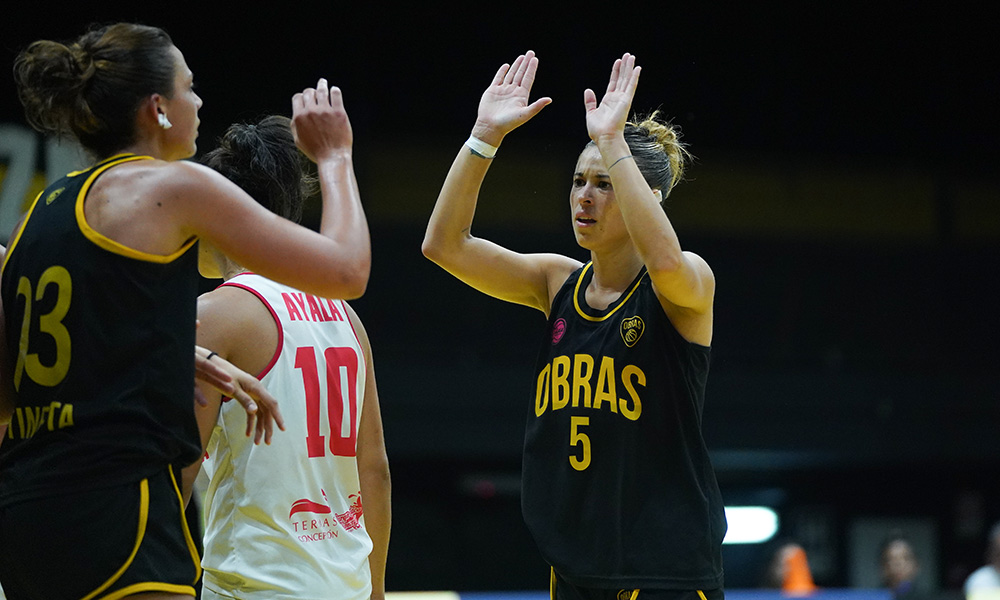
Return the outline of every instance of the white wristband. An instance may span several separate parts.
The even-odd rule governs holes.
[[[485,159],[493,159],[495,156],[498,148],[487,143],[471,135],[465,144],[475,155]]]

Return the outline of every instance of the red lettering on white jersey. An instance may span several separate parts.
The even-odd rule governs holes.
[[[281,293],[281,296],[284,301],[289,317],[290,321],[298,321],[303,320],[301,315],[295,305],[292,299],[288,293]]]
[[[344,321],[344,317],[337,308],[333,300],[327,299],[326,302],[328,303],[332,316],[332,320],[340,321]]]

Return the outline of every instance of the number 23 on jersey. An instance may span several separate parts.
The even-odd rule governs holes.
[[[17,362],[15,367],[14,380],[15,389],[19,390],[24,373],[37,384],[52,387],[62,382],[69,370],[71,355],[71,340],[69,332],[62,321],[69,311],[72,294],[72,280],[66,268],[55,265],[46,269],[38,279],[37,285],[33,286],[30,280],[23,276],[18,280],[17,296],[23,296],[25,300],[21,329]],[[37,318],[38,335],[51,337],[55,350],[52,364],[44,365],[37,352],[32,353],[32,318]],[[56,300],[48,312],[36,314],[43,306],[42,301],[50,287],[55,287]]]

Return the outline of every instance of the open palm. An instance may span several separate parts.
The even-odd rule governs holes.
[[[606,138],[622,134],[627,120],[637,85],[641,68],[635,65],[635,56],[626,52],[621,59],[615,61],[607,89],[599,105],[594,92],[590,88],[585,91],[586,122],[589,135],[595,142],[602,138]]]
[[[539,61],[531,50],[516,59],[512,65],[503,64],[496,74],[491,84],[484,93],[480,102],[476,127],[488,135],[495,135],[501,138],[511,131],[529,120],[552,100],[546,96],[528,104],[529,96]]]

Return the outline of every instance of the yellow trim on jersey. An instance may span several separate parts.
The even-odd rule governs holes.
[[[140,583],[131,585],[101,598],[97,600],[116,600],[133,594],[147,592],[158,592],[189,595],[193,597],[196,596],[195,588],[191,586],[162,583]]]
[[[120,153],[106,158],[87,168],[70,172],[66,174],[66,177],[75,177],[86,172],[91,169],[106,162],[118,161],[119,159],[127,157],[136,156],[130,153]],[[153,158],[148,156],[143,155],[142,158]]]
[[[638,595],[640,590],[638,589],[634,589],[630,597],[630,600],[637,600]]]
[[[2,266],[0,266],[0,274],[4,270],[14,248],[19,240],[27,222],[34,209],[44,192],[44,190],[38,194],[26,213],[18,229],[15,233],[13,238],[7,247]]]
[[[588,270],[592,267],[592,262],[588,262],[584,267],[579,276],[574,290],[573,299],[574,306],[579,316],[589,321],[596,322],[600,322],[609,318],[623,306],[638,287],[642,280],[641,276],[625,297],[619,300],[618,305],[607,314],[601,317],[594,317],[585,313],[580,306],[579,301],[579,291],[585,275]]]
[[[707,600],[706,596],[703,592],[702,590],[697,590],[697,593],[700,599],[701,600]]]
[[[186,542],[195,567],[196,574],[192,584],[193,585],[199,580],[202,574],[201,560],[198,554],[196,545],[190,532],[187,521],[185,517],[185,507],[181,491],[178,485],[172,468],[169,468],[172,483],[179,503],[181,524],[184,532]]]
[[[556,577],[554,567],[550,567],[550,600],[555,600],[556,596]]]
[[[135,544],[131,553],[123,565],[103,584],[89,594],[83,597],[82,600],[91,600],[118,580],[131,564],[137,554],[145,534],[148,516],[149,502],[149,496],[148,479],[143,479],[140,484],[140,510],[137,535]]]
[[[84,236],[98,246],[113,253],[135,259],[162,264],[172,262],[182,255],[196,242],[198,238],[191,238],[180,249],[169,255],[158,255],[137,250],[124,245],[107,237],[90,227],[86,220],[84,212],[84,201],[91,186],[98,176],[109,168],[128,162],[139,160],[152,160],[151,156],[127,155],[118,155],[92,172],[78,194],[75,209],[77,223]]]

